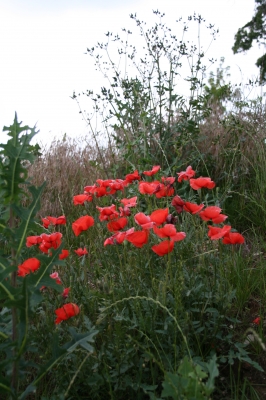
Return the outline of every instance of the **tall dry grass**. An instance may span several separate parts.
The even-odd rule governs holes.
[[[33,185],[40,186],[45,180],[46,184],[42,198],[40,214],[42,216],[53,215],[57,216],[65,213],[67,216],[71,211],[73,200],[73,196],[79,193],[83,193],[83,187],[94,183],[96,179],[107,179],[111,174],[110,167],[115,161],[115,155],[111,148],[97,148],[86,138],[80,137],[74,138],[64,137],[63,141],[54,139],[49,146],[44,146],[41,150],[42,154],[29,169],[29,176]]]

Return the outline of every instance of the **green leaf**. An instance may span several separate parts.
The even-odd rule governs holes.
[[[72,327],[70,327],[69,330],[70,333],[73,338],[73,343],[72,345],[68,347],[67,351],[70,352],[74,351],[78,346],[82,347],[86,350],[90,352],[94,352],[94,348],[89,344],[94,342],[94,337],[99,331],[94,328],[95,327],[91,328],[91,332],[89,334],[87,333],[83,334],[77,333],[75,329]]]

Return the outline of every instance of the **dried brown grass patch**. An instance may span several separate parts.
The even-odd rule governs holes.
[[[114,160],[114,155],[110,149],[106,148],[101,149],[101,153],[85,138],[74,138],[64,137],[64,140],[53,140],[50,145],[41,149],[42,154],[29,169],[29,177],[33,185],[40,186],[45,180],[46,184],[42,197],[40,215],[43,216],[52,215],[57,216],[70,213],[73,206],[73,196],[82,193],[84,186],[89,185],[94,183],[97,178],[106,179],[110,165]]]

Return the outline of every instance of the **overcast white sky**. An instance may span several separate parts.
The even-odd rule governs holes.
[[[77,105],[70,97],[74,91],[78,92],[102,86],[106,84],[100,74],[95,71],[92,58],[85,54],[87,48],[105,40],[104,32],[110,31],[119,34],[124,27],[132,30],[134,24],[128,15],[135,12],[140,19],[151,23],[155,20],[152,10],[158,9],[166,14],[164,20],[174,31],[177,19],[182,16],[184,20],[195,12],[205,18],[206,22],[214,24],[220,31],[217,39],[208,51],[208,58],[225,56],[225,65],[231,67],[232,82],[240,82],[258,75],[258,70],[255,65],[256,59],[263,54],[263,49],[254,48],[245,55],[233,55],[232,48],[236,31],[250,20],[254,13],[254,0],[118,0],[0,0],[0,132],[4,125],[10,126],[17,110],[19,120],[30,126],[36,125],[40,132],[38,139],[47,143],[54,137],[61,138],[65,132],[71,136],[85,135],[88,130],[79,113]],[[207,48],[210,40],[202,36],[202,46]],[[138,45],[139,37],[133,38],[132,44]]]

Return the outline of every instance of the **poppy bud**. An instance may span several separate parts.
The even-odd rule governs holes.
[[[167,219],[166,217],[166,222],[167,224],[171,224],[175,225],[178,221],[178,217],[174,217],[172,214],[168,214]]]

